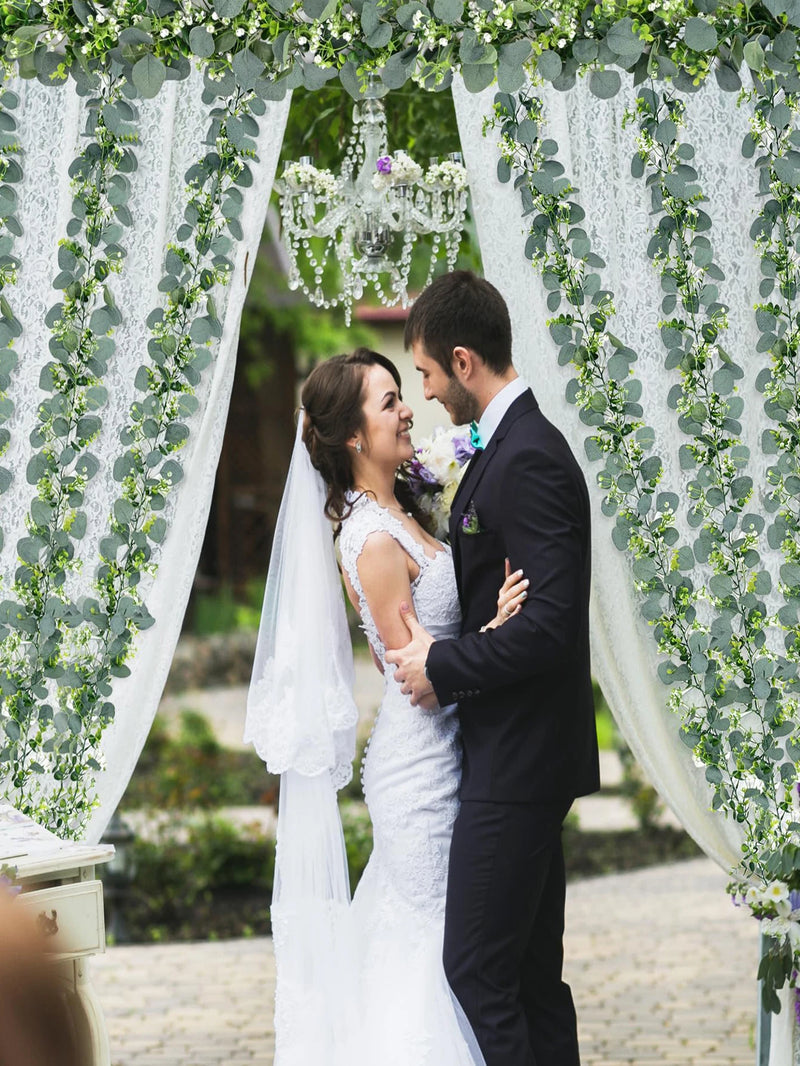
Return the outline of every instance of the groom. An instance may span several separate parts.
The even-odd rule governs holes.
[[[419,296],[408,317],[404,339],[422,376],[426,399],[439,399],[456,425],[477,420],[481,447],[467,468],[451,509],[450,535],[463,618],[461,638],[435,642],[405,609],[411,643],[386,657],[415,704],[433,692],[442,706],[458,702],[464,753],[460,808],[451,845],[443,962],[451,988],[467,1016],[488,1066],[579,1066],[575,1012],[569,987],[562,979],[565,884],[561,824],[575,797],[599,789],[598,757],[589,662],[590,506],[583,475],[562,434],[543,416],[532,393],[519,379],[511,363],[511,327],[505,300],[491,284],[468,272],[459,271],[438,278]],[[481,623],[494,616],[506,558],[531,581],[523,608],[499,628],[481,631]]]

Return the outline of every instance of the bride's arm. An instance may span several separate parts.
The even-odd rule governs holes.
[[[409,567],[410,559],[398,542],[388,533],[379,531],[371,534],[365,542],[357,563],[358,575],[369,610],[378,631],[379,636],[387,651],[404,647],[409,641],[408,629],[401,618],[400,603],[413,604]],[[430,695],[417,701],[429,710],[439,706],[431,689]]]

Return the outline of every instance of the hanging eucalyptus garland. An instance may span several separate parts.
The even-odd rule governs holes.
[[[14,340],[22,331],[4,291],[14,285],[20,260],[14,255],[16,239],[23,234],[16,215],[17,196],[14,186],[22,180],[23,174],[19,159],[20,149],[14,112],[19,102],[17,95],[0,87],[0,460],[9,445],[10,435],[4,425],[13,414],[14,404],[8,393],[13,373],[17,366],[18,356],[13,347]],[[12,472],[0,465],[0,498],[11,484]],[[3,545],[3,529],[0,523],[0,551]]]
[[[673,519],[679,507],[679,494],[661,486],[662,461],[649,452],[656,434],[641,422],[641,383],[630,374],[637,354],[609,331],[615,303],[595,270],[604,266],[580,224],[584,213],[556,155],[556,143],[541,134],[542,103],[533,93],[497,94],[495,123],[501,127],[499,177],[507,182],[515,174],[524,214],[532,217],[525,253],[540,266],[551,312],[569,306],[551,320],[550,331],[559,348],[559,362],[577,367],[566,393],[593,432],[585,439],[588,458],[605,462],[597,481],[607,491],[602,511],[615,519],[615,546],[633,556],[633,571],[659,650],[666,655],[658,670],[670,690],[670,704],[680,716],[682,734],[714,790],[713,806],[745,825],[742,869],[767,884],[778,878],[796,888],[798,849],[787,845],[799,831],[795,790],[800,743],[797,700],[796,567],[792,482],[792,433],[785,427],[797,401],[790,349],[769,331],[759,347],[773,352],[773,369],[760,377],[762,391],[773,385],[766,408],[782,429],[765,433],[765,451],[783,450],[781,467],[771,471],[773,509],[785,505],[770,529],[770,545],[782,548],[790,560],[780,570],[785,606],[772,618],[763,599],[773,584],[758,552],[766,520],[747,508],[754,486],[746,471],[750,453],[740,440],[743,400],[732,393],[743,373],[721,346],[728,313],[718,294],[724,276],[714,260],[710,217],[704,212],[693,147],[678,138],[685,106],[670,89],[660,93],[653,84],[638,91],[635,116],[641,127],[631,172],[647,181],[658,222],[647,249],[661,277],[665,368],[680,373],[667,398],[688,441],[679,449],[681,468],[692,473],[686,519],[698,536],[685,544]],[[764,241],[764,220],[779,217],[778,202],[771,200],[754,226],[754,236],[764,244],[762,296],[770,294],[776,272],[788,322],[795,324],[793,279],[786,276],[797,258],[792,227],[768,226],[773,246]],[[780,1009],[775,991],[797,970],[788,932],[781,932],[761,966],[766,1006]],[[766,155],[766,192],[784,191],[784,214],[791,214],[795,193],[781,155]],[[786,655],[777,654],[766,638],[770,629],[786,630]],[[779,308],[758,308],[760,326],[778,328]],[[756,112],[754,137],[778,105]],[[790,123],[779,110],[774,118],[782,132]],[[764,896],[755,900],[757,913],[763,914]],[[778,392],[772,374],[783,383]]]
[[[256,114],[263,114],[264,104],[239,87],[210,110],[209,149],[187,172],[188,200],[159,285],[166,301],[148,316],[150,363],[141,365],[135,384],[141,394],[120,437],[123,449],[112,471],[121,488],[101,542],[94,593],[73,603],[66,591],[66,573],[76,565],[77,547],[87,528],[82,503],[99,463],[88,448],[101,430],[101,412],[107,396],[103,380],[114,351],[113,330],[122,321],[108,282],[124,266],[126,229],[134,223],[126,203],[131,192],[127,175],[136,169],[137,108],[121,95],[122,82],[110,76],[87,104],[87,146],[71,167],[74,213],[59,249],[59,273],[53,284],[65,297],[48,312],[53,360],[43,368],[39,387],[51,397],[41,402],[26,476],[36,491],[27,521],[28,530],[17,546],[20,562],[11,597],[0,603],[0,683],[5,743],[0,755],[16,804],[62,835],[77,835],[94,804],[93,773],[99,770],[102,733],[113,717],[112,678],[128,676],[134,635],[154,623],[137,590],[141,576],[156,569],[153,549],[163,541],[168,526],[161,512],[171,489],[182,477],[182,466],[174,455],[189,439],[187,420],[198,409],[194,391],[211,360],[210,346],[222,334],[213,293],[230,279],[232,239],[240,239],[241,188],[253,182],[247,159],[255,159]],[[210,82],[205,94],[210,106],[217,100],[218,86]]]

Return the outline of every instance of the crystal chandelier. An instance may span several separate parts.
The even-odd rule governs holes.
[[[353,302],[360,299],[370,284],[383,304],[408,306],[407,286],[413,251],[420,236],[430,235],[430,259],[426,285],[430,281],[437,261],[444,255],[448,269],[453,269],[461,241],[467,203],[467,175],[458,152],[441,162],[433,158],[426,172],[404,151],[388,154],[385,111],[379,95],[379,83],[372,77],[362,100],[354,104],[353,125],[340,175],[314,166],[310,156],[287,164],[276,188],[280,198],[283,240],[290,258],[288,287],[302,290],[315,305],[327,308],[343,304],[348,325]],[[332,252],[339,266],[339,289],[335,292],[323,291],[323,272]],[[302,276],[298,265],[304,257],[314,277],[310,286]]]

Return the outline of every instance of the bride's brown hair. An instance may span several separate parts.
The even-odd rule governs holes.
[[[306,380],[301,393],[301,402],[304,409],[303,439],[314,467],[321,475],[327,487],[325,515],[338,525],[351,511],[346,499],[346,492],[353,488],[353,452],[347,441],[364,428],[364,387],[367,367],[380,365],[389,372],[400,390],[402,381],[394,363],[384,355],[362,347],[349,354],[335,356],[317,365]],[[395,487],[398,500],[419,519],[417,509],[406,483],[399,478]]]

